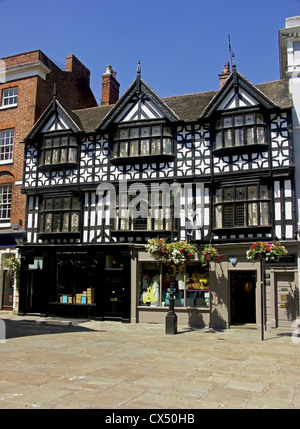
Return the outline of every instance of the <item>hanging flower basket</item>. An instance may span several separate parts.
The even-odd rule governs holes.
[[[164,239],[149,239],[146,247],[149,254],[155,259],[159,261],[164,262],[166,263],[170,261],[170,245],[166,243]]]
[[[191,244],[186,241],[178,241],[171,244],[171,262],[172,262],[176,265],[190,264],[192,260],[194,260],[197,253],[197,248],[195,245]]]
[[[288,252],[285,247],[278,242],[272,243],[258,242],[254,242],[246,253],[248,259],[252,260],[253,262],[258,259],[262,258],[268,261],[279,261],[280,257],[285,256]]]
[[[189,264],[193,260],[194,260],[197,253],[197,249],[196,246],[185,241],[179,241],[171,243],[166,243],[164,239],[150,239],[146,247],[149,254],[155,259],[164,263],[169,263],[177,265]]]
[[[15,258],[16,257],[10,257],[6,259],[5,259],[3,263],[3,265],[7,270],[8,274],[10,278],[13,278],[14,275],[19,268],[20,266],[20,260]]]
[[[212,246],[206,246],[203,250],[200,259],[203,266],[209,265],[210,261],[211,262],[219,263],[221,257],[217,249]]]

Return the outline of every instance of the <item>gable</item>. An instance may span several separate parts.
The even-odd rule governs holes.
[[[105,130],[109,125],[118,123],[135,121],[159,119],[165,119],[171,122],[176,122],[180,119],[176,114],[139,76],[136,79],[99,125],[96,130]]]
[[[54,99],[39,119],[24,140],[27,141],[33,139],[37,134],[46,132],[66,130],[72,130],[72,132],[76,133],[81,131],[81,126],[80,126],[78,117],[71,111],[60,103],[55,99]]]
[[[47,132],[63,130],[67,130],[71,128],[69,124],[68,124],[66,120],[64,120],[62,116],[58,114],[53,114],[52,116],[45,125],[40,131],[41,133]]]
[[[145,120],[156,119],[162,119],[164,116],[164,114],[158,106],[146,95],[142,93],[134,96],[128,103],[115,119],[114,121],[115,123],[124,122]]]
[[[245,107],[257,106],[261,106],[267,109],[272,109],[276,108],[276,104],[255,86],[234,69],[224,85],[210,102],[203,113],[203,117],[207,118],[215,112]]]
[[[245,90],[240,87],[236,88],[232,88],[228,95],[223,99],[219,105],[216,110],[225,110],[237,108],[242,107],[249,107],[258,105],[259,103],[256,99]]]

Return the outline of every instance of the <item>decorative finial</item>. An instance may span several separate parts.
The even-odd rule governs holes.
[[[54,83],[53,95],[53,99],[55,99],[57,94],[56,85],[56,83]]]
[[[138,62],[137,73],[140,77],[141,74],[141,71],[140,60]]]

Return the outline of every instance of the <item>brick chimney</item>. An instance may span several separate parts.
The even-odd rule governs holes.
[[[221,74],[219,74],[220,88],[222,88],[226,82],[228,78],[231,73],[230,70],[230,66],[228,61],[226,62]]]
[[[101,104],[102,106],[114,104],[118,101],[119,97],[119,89],[120,85],[116,79],[116,73],[109,64],[106,68],[106,73],[102,74],[102,91]]]

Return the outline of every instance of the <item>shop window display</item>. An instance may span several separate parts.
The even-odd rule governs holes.
[[[171,275],[171,268],[173,270],[174,291],[175,303],[175,307],[188,307],[209,308],[209,291],[208,268],[204,267],[200,264],[193,264],[185,266],[173,266],[172,268],[169,265],[158,263],[140,263],[140,278],[139,301],[139,306],[160,307],[169,307],[169,299]]]
[[[140,300],[139,304],[143,306],[160,306],[160,295],[159,293],[161,288],[160,285],[160,264],[156,263],[141,263],[141,275],[140,292],[139,297],[140,295]]]
[[[186,306],[191,307],[209,307],[209,290],[208,269],[199,265],[190,265],[186,267]]]
[[[75,259],[59,258],[57,266],[57,300],[62,303],[83,304],[95,304],[95,276],[93,264],[88,260],[79,258],[80,259]]]

